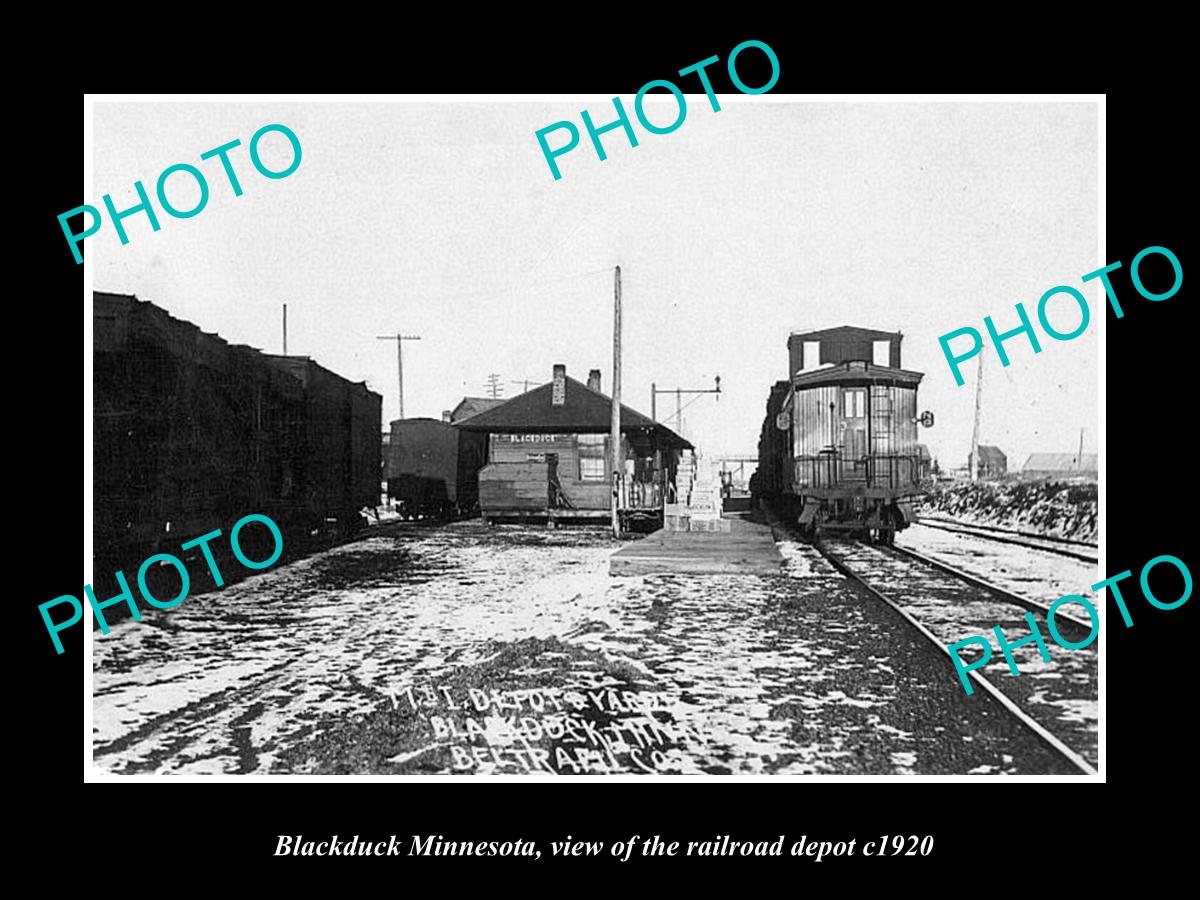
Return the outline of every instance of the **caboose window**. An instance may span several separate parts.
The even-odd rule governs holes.
[[[803,341],[803,348],[802,370],[812,370],[820,367],[820,341]]]
[[[843,414],[845,418],[863,418],[865,415],[866,404],[865,403],[865,389],[848,389],[843,392]]]

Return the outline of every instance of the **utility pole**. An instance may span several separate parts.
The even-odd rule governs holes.
[[[1082,427],[1080,433],[1079,449],[1077,457],[1077,468],[1082,470],[1082,456],[1083,452],[1084,430]]]
[[[624,470],[621,449],[620,405],[621,391],[621,340],[622,320],[621,293],[621,272],[619,265],[615,267],[614,284],[613,372],[611,411],[612,494],[611,521],[614,539],[620,537],[619,503],[620,485]]]
[[[682,436],[682,403],[681,399],[683,394],[695,395],[708,394],[716,394],[718,401],[721,390],[720,384],[721,380],[719,374],[715,379],[715,387],[711,389],[683,389],[678,387],[674,389],[658,389],[656,383],[652,383],[652,397],[651,408],[653,421],[658,421],[656,413],[657,408],[656,399],[658,394],[674,394],[676,398],[675,426]]]
[[[522,393],[528,392],[529,386],[532,382],[528,379],[522,379],[520,380],[512,380],[511,383],[516,384],[523,385],[523,389]]]
[[[404,419],[403,383],[402,343],[406,340],[421,340],[420,336],[413,336],[397,333],[396,335],[382,336],[376,336],[380,340],[395,340],[397,345],[398,381],[398,400],[399,418]]]
[[[282,303],[282,352],[284,356],[288,356],[287,343],[287,303]]]
[[[489,390],[492,399],[499,399],[502,388],[499,382],[500,374],[496,373],[491,373],[488,377],[488,382],[485,386],[485,389]]]
[[[978,447],[981,411],[982,364],[983,354],[980,352],[977,373],[977,383],[975,401],[974,421],[969,458],[970,482],[976,482],[978,478]]]

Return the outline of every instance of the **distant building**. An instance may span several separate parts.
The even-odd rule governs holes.
[[[1029,478],[1084,476],[1098,477],[1098,454],[1091,454],[1061,453],[1032,453],[1021,470],[1021,477]]]
[[[491,409],[507,401],[501,398],[464,397],[460,403],[451,411],[443,413],[443,420],[456,423],[477,414]]]
[[[982,479],[998,479],[1004,477],[1007,473],[1007,457],[998,447],[987,445],[979,445],[977,449],[977,476]]]
[[[916,446],[918,454],[918,480],[925,480],[931,478],[933,461],[931,453],[927,445],[919,443]]]
[[[566,376],[565,365],[554,365],[552,381],[456,422],[455,427],[467,432],[485,433],[488,441],[487,465],[479,471],[479,504],[486,520],[522,518],[573,519],[603,519],[610,515],[612,484],[610,438],[611,398],[600,392],[600,371],[592,370],[586,385]],[[666,427],[623,405],[621,417],[623,476],[619,506],[626,518],[661,519],[667,495],[672,492],[680,454],[692,445]]]

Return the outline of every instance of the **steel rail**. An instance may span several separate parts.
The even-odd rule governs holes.
[[[971,670],[967,673],[976,685],[1051,749],[1085,775],[1099,775],[1088,761],[1031,717],[1014,702],[976,670]],[[925,626],[897,603],[867,582],[864,577],[848,566],[825,543],[817,542],[816,548],[836,569],[895,611],[918,632],[941,650],[952,667],[957,671],[951,650]],[[1003,590],[989,586],[990,589],[999,593]],[[972,583],[980,584],[972,578]]]
[[[1076,559],[1094,564],[1098,562],[1098,557],[1063,547],[1048,546],[1027,541],[991,533],[983,526],[963,523],[956,523],[952,526],[943,523],[939,520],[922,519],[918,518],[916,524],[952,533],[962,534],[1000,543],[1011,544]],[[1054,542],[1063,540],[1061,539],[1027,535],[1038,540]]]
[[[1050,606],[1046,604],[1021,595],[986,581],[981,578],[942,561],[906,547],[894,545],[879,549],[908,557],[958,578],[1022,607],[1031,611],[1039,612],[1048,618]],[[1055,612],[1055,623],[1066,622],[1085,637],[1091,633],[1094,625],[1090,619],[1086,621],[1068,613]]]

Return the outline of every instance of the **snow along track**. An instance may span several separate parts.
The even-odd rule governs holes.
[[[1030,628],[1012,605],[1044,611],[1044,606],[912,552],[844,540],[824,540],[817,547],[831,564],[897,612],[950,659],[948,645],[972,634],[988,634],[994,624],[1000,626],[1011,641],[1027,634]],[[994,654],[991,663],[968,674],[972,681],[1036,736],[1083,774],[1095,775],[1096,743],[1097,658],[1094,645],[1079,651],[1063,651],[1049,664],[1029,644],[1013,650],[1022,678],[1013,677],[1002,654]],[[1056,613],[1060,630],[1090,632],[1091,624]]]
[[[1094,564],[1097,562],[1096,546],[1088,543],[1060,538],[1035,535],[1031,533],[942,519],[935,519],[920,517],[918,521],[920,525],[944,531],[995,542],[1015,545],[1071,558]]]

